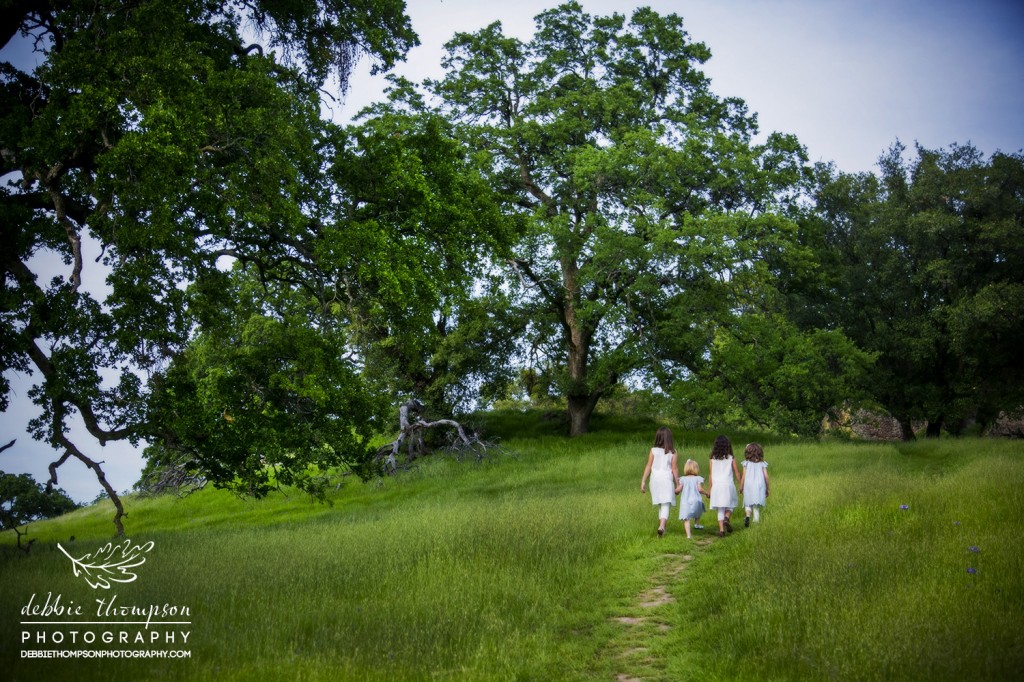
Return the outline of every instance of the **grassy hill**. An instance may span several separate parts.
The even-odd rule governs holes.
[[[296,493],[255,502],[210,489],[185,498],[129,499],[126,527],[134,543],[154,542],[136,581],[96,591],[75,575],[58,542],[76,559],[110,541],[112,509],[103,503],[29,528],[37,542],[29,557],[17,555],[11,532],[1,537],[0,655],[7,679],[390,680],[460,680],[1011,679],[1024,667],[1023,442],[996,440],[938,440],[907,445],[768,441],[772,494],[762,522],[721,539],[712,536],[713,513],[690,542],[674,518],[665,539],[655,537],[656,513],[638,485],[655,424],[605,417],[592,435],[570,441],[533,415],[505,415],[488,425],[491,434],[504,436],[505,452],[480,463],[434,458],[399,476],[365,484],[349,478],[325,506]],[[113,595],[119,605],[188,607],[188,626],[113,626],[95,602]],[[189,659],[25,659],[24,649],[189,649]],[[34,604],[59,595],[63,604],[83,608],[71,621],[102,620],[102,625],[22,625],[22,611],[34,594]],[[166,638],[144,644],[38,642],[55,632],[116,630]],[[705,476],[712,434],[678,434],[683,456],[697,459]],[[733,444],[739,452],[750,435],[737,435]]]

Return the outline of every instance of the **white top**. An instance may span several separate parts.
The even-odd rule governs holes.
[[[722,459],[710,459],[711,473],[710,507],[714,509],[722,508],[731,509],[738,506],[738,496],[733,473],[733,456]]]
[[[767,462],[761,461],[762,462],[743,461],[742,464],[745,469],[744,486],[743,493],[745,506],[764,506],[766,502],[767,492],[767,488],[764,473],[768,465]]]
[[[659,505],[665,503],[675,505],[674,481],[672,471],[672,463],[676,453],[666,452],[661,447],[654,447],[651,451],[654,457],[649,482],[649,488],[652,499],[652,504]]]

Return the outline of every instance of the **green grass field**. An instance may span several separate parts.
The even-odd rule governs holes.
[[[298,494],[254,501],[207,489],[188,498],[129,499],[126,527],[133,541],[155,543],[135,582],[95,591],[74,575],[58,541],[77,558],[110,540],[112,509],[103,504],[29,527],[36,544],[27,558],[15,552],[13,532],[1,537],[0,655],[6,680],[705,680],[1014,680],[1024,668],[1023,442],[996,440],[936,440],[906,445],[767,441],[773,492],[761,523],[716,539],[712,512],[690,542],[674,518],[665,539],[655,537],[656,513],[638,485],[655,425],[614,419],[600,420],[595,434],[573,440],[543,432],[552,428],[506,416],[490,430],[505,437],[505,453],[480,463],[434,458],[397,477],[363,484],[349,477],[327,507]],[[189,660],[22,659],[21,650],[61,647],[21,642],[47,626],[21,626],[23,606],[52,594],[85,607],[79,621],[95,615],[95,599],[111,594],[123,605],[171,604],[191,610],[188,645],[156,647],[191,650]],[[697,459],[705,476],[712,434],[676,434],[684,456]],[[738,452],[750,436],[737,436]]]

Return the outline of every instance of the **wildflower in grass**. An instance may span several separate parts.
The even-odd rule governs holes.
[[[973,553],[979,553],[980,551],[980,547],[976,546],[970,546],[969,545],[968,550]]]
[[[967,573],[973,575],[977,573],[977,569],[973,567],[969,567],[966,569]]]
[[[901,510],[907,510],[909,509],[909,505],[907,504],[903,504],[899,506]]]
[[[960,526],[961,524],[961,522],[959,521],[955,521],[953,522],[955,526]]]

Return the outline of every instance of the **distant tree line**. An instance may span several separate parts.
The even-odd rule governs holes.
[[[22,526],[34,521],[58,516],[79,507],[62,489],[48,489],[38,483],[28,474],[11,474],[0,471],[0,531],[14,530],[17,537],[17,547],[28,554],[35,539],[23,542],[23,537],[28,534],[28,529],[22,530]]]
[[[760,133],[743,100],[716,96],[701,69],[711,52],[685,32],[681,17],[643,10],[597,18],[572,1],[542,13],[529,41],[506,36],[498,23],[449,41],[440,78],[416,85],[393,77],[387,98],[342,127],[320,115],[329,81],[344,87],[354,61],[366,57],[386,71],[417,42],[400,0],[218,3],[195,0],[92,0],[57,3],[8,2],[0,41],[33,40],[43,62],[32,72],[0,64],[0,145],[3,254],[0,258],[0,396],[7,409],[9,372],[35,373],[33,436],[55,448],[55,467],[74,457],[93,469],[116,506],[118,532],[124,507],[86,445],[70,440],[69,424],[80,419],[96,442],[145,442],[150,466],[183,466],[193,479],[258,497],[283,484],[322,496],[332,468],[375,474],[373,436],[394,431],[396,405],[418,399],[429,412],[449,414],[522,392],[562,402],[570,435],[585,434],[597,405],[625,387],[641,387],[662,397],[680,419],[700,427],[737,419],[789,433],[816,435],[827,411],[847,403],[884,409],[905,425],[926,419],[929,434],[958,433],[1022,405],[1021,359],[1012,346],[1021,333],[1024,160],[1019,154],[982,155],[968,145],[908,154],[898,144],[881,157],[881,174],[845,174],[829,165],[812,166],[794,135]]]

